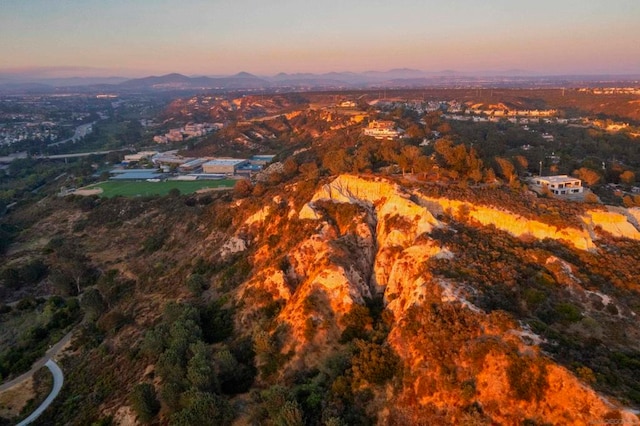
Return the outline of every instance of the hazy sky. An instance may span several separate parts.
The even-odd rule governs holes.
[[[406,67],[430,71],[451,70],[480,71],[522,69],[532,73],[563,74],[640,73],[640,0],[383,0],[0,0],[0,70],[33,67],[91,67],[99,70],[70,69],[63,73],[131,76],[153,73],[176,72],[203,75],[230,74],[242,71],[265,75],[280,72],[312,72],[384,70]]]

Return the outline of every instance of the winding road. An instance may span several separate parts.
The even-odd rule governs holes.
[[[29,425],[41,415],[57,396],[61,389],[64,382],[63,372],[53,359],[64,346],[71,340],[74,329],[73,329],[47,351],[44,357],[35,362],[30,370],[10,381],[0,385],[0,392],[7,390],[27,379],[32,376],[37,371],[45,365],[50,370],[53,376],[53,384],[52,391],[37,409],[29,416],[17,425],[20,426]]]
[[[52,391],[37,409],[25,419],[16,426],[25,426],[30,424],[38,418],[48,407],[58,395],[62,387],[64,380],[62,371],[57,364],[52,360],[50,359],[44,364],[51,372],[53,376],[53,384]]]
[[[49,147],[53,146],[57,146],[69,142],[75,142],[86,136],[88,134],[92,132],[93,126],[96,122],[95,120],[94,122],[81,125],[76,128],[73,136],[64,140],[59,141],[54,143],[48,144]]]
[[[72,334],[74,330],[73,330],[68,333],[59,341],[48,350],[45,354],[45,356],[36,361],[32,366],[31,370],[23,374],[8,382],[4,383],[0,386],[0,392],[8,389],[14,386],[32,376],[35,372],[41,368],[46,365],[47,361],[53,358],[60,350],[64,346],[71,340]]]

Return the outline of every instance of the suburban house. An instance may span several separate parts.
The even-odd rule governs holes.
[[[536,186],[543,187],[547,187],[554,195],[561,195],[578,194],[583,192],[582,180],[564,175],[557,175],[555,176],[540,176],[533,178]]]
[[[391,139],[395,138],[399,136],[400,132],[395,126],[395,124],[393,121],[381,120],[374,120],[368,124],[368,127],[364,129],[364,135],[369,136],[375,137],[377,139]]]

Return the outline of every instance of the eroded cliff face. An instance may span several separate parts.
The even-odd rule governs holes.
[[[610,208],[610,211],[588,211],[583,219],[588,227],[591,229],[598,227],[616,237],[640,240],[640,232],[638,229],[638,209]]]
[[[292,204],[277,200],[287,208],[277,218],[272,212],[278,210],[267,205],[247,220],[242,230],[256,236],[249,244],[257,245],[255,257],[258,264],[270,258],[269,236],[277,234],[288,220],[303,224],[305,231],[288,237],[294,242],[283,253],[279,265],[262,265],[260,272],[242,286],[240,298],[249,298],[258,289],[283,302],[275,320],[287,329],[281,352],[292,354],[285,369],[314,368],[335,348],[344,326],[343,319],[354,305],[362,305],[366,299],[381,296],[395,320],[386,341],[400,357],[404,371],[402,384],[383,398],[386,402],[378,417],[380,422],[419,421],[422,412],[435,410],[450,422],[468,421],[469,407],[474,404],[481,408],[473,415],[480,421],[513,424],[526,419],[557,424],[587,424],[619,410],[568,371],[541,354],[537,347],[539,336],[494,312],[485,312],[471,302],[474,292],[473,283],[448,280],[432,275],[428,263],[440,259],[451,259],[454,255],[444,243],[430,238],[431,231],[448,227],[439,217],[449,215],[462,222],[494,227],[517,237],[554,240],[580,250],[595,250],[596,227],[619,237],[638,239],[637,212],[589,211],[583,219],[584,226],[560,228],[491,206],[475,205],[468,202],[409,193],[390,181],[344,175],[321,187],[303,207],[296,211]],[[586,301],[589,295],[572,272],[571,266],[558,259],[540,259],[559,284],[575,288]],[[244,327],[252,327],[255,310],[247,306],[240,317]],[[632,414],[621,410],[623,418],[631,418]]]

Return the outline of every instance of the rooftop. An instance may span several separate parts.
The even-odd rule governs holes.
[[[109,179],[114,180],[136,180],[157,179],[161,179],[166,175],[152,171],[148,171],[146,172],[132,172],[134,173],[129,172],[117,174]]]
[[[202,165],[205,166],[230,166],[239,164],[244,162],[248,160],[242,159],[226,158],[222,158],[220,159],[216,159],[208,161]]]
[[[559,183],[570,182],[579,181],[580,179],[572,177],[565,175],[556,175],[552,176],[538,176],[536,179],[551,183]]]
[[[276,156],[274,155],[255,155],[250,159],[255,160],[264,160],[271,161]]]
[[[112,174],[127,174],[132,173],[130,174],[139,173],[143,173],[156,172],[156,169],[151,169],[148,168],[144,169],[113,169],[109,172]]]

